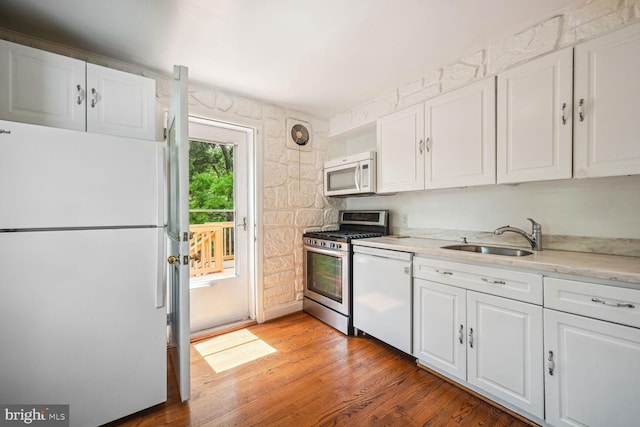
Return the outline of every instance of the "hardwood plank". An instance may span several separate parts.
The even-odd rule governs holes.
[[[167,402],[114,422],[108,426],[293,426],[414,425],[437,426],[502,426],[525,427],[526,423],[441,378],[416,366],[414,358],[370,337],[348,337],[308,315],[300,312],[262,324],[250,326],[246,329],[277,350],[277,352],[217,374],[192,345],[192,399],[185,403],[180,402],[172,365],[168,371],[169,390]]]

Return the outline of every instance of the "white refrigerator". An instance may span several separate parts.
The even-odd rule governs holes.
[[[0,120],[0,403],[25,405],[70,404],[70,426],[97,426],[165,401],[167,376],[165,282],[164,160],[162,143],[59,129]]]

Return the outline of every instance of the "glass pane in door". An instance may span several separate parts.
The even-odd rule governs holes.
[[[190,231],[192,235],[190,240],[191,270],[191,277],[198,277],[221,273],[233,275],[234,271],[235,212],[234,201],[234,145],[190,140],[189,155],[189,183]]]

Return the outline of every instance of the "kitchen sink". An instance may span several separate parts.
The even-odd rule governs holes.
[[[490,246],[478,245],[465,244],[461,245],[453,245],[441,247],[444,249],[448,249],[486,254],[500,255],[507,256],[526,256],[534,253],[526,250],[509,248]]]

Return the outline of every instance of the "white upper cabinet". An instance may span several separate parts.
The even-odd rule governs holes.
[[[71,58],[0,40],[0,119],[105,134],[152,140],[156,140],[155,117],[155,80],[87,63]]]
[[[495,78],[491,77],[420,104],[397,112],[377,120],[378,178],[378,193],[388,193],[436,188],[460,187],[495,183]]]
[[[402,110],[377,120],[377,159],[378,165],[377,193],[390,193],[402,191],[420,190],[424,189],[424,105],[421,104]]]
[[[567,48],[498,74],[497,87],[497,183],[511,183],[572,178],[572,119],[573,48]]]
[[[495,77],[491,77],[425,102],[425,133],[426,139],[425,188],[440,188],[494,184],[495,180]]]
[[[85,86],[85,62],[44,51],[0,40],[0,119],[77,130],[85,130],[85,106],[84,102]]]
[[[155,80],[91,64],[87,64],[87,130],[92,132],[145,139],[155,139]]]
[[[574,151],[574,176],[579,178],[636,174],[640,174],[640,122],[638,112],[640,96],[640,24],[635,24],[577,46],[575,50]]]

